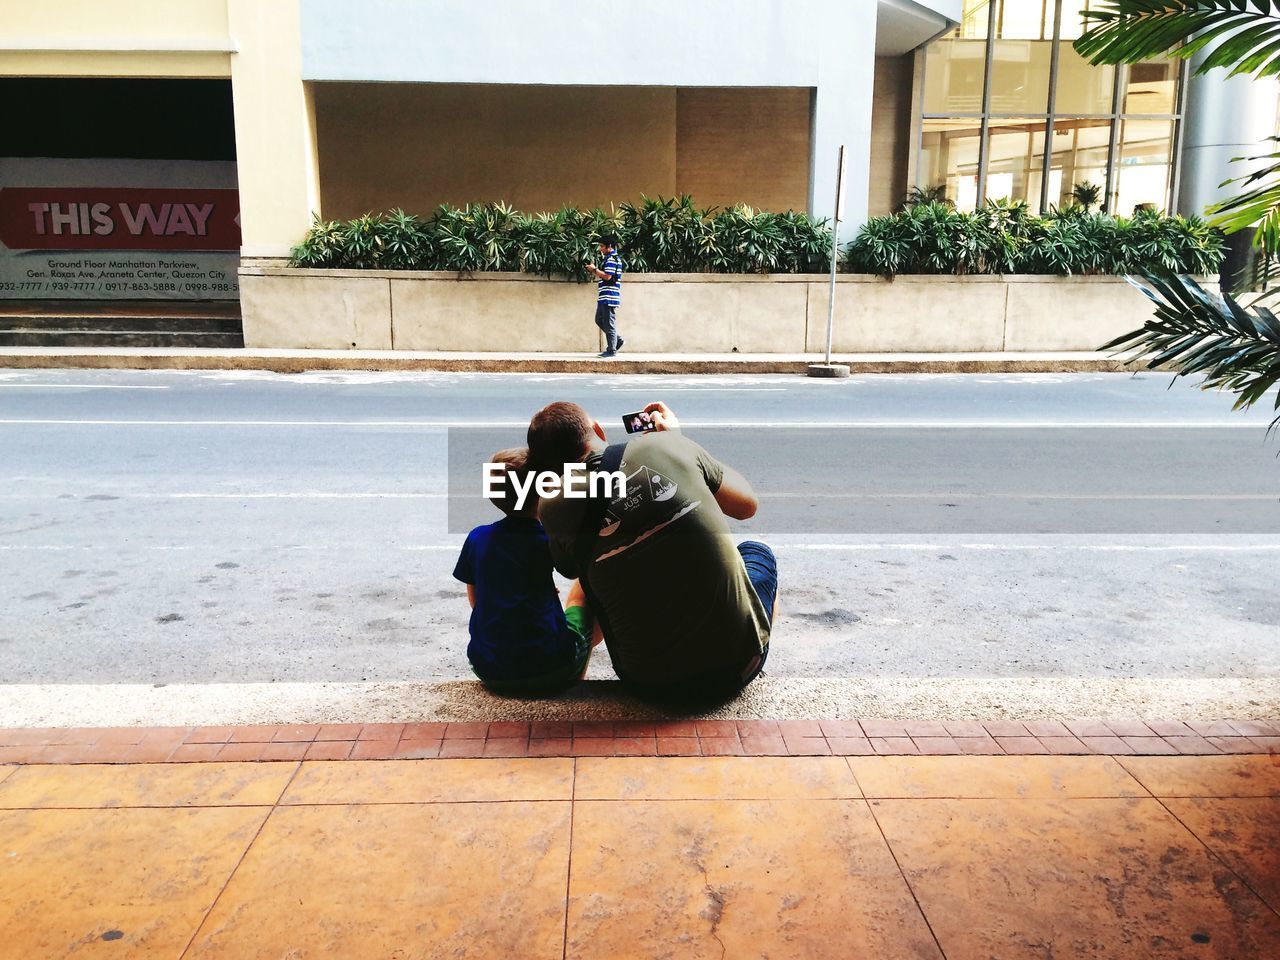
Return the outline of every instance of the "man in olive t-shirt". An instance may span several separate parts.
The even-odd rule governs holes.
[[[583,578],[616,673],[629,687],[643,694],[684,699],[713,698],[735,694],[758,674],[767,655],[776,590],[776,561],[766,545],[750,542],[734,546],[725,516],[748,520],[759,505],[748,482],[679,432],[677,419],[663,403],[647,406],[656,425],[655,432],[633,436],[627,441],[620,469],[626,476],[626,496],[610,500],[594,538],[581,539],[585,518],[599,514],[590,500],[556,495],[542,499],[538,513],[549,537],[553,562],[562,576]],[[528,434],[530,453],[538,469],[560,471],[565,463],[585,462],[588,473],[598,470],[606,447],[604,432],[577,404],[555,403],[534,415]]]

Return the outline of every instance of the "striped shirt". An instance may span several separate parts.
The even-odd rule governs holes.
[[[598,280],[598,302],[614,306],[620,305],[620,282],[624,269],[622,262],[616,251],[609,254],[601,268],[608,276],[603,279]]]

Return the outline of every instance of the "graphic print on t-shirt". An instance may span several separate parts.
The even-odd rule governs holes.
[[[643,467],[649,487],[649,491],[653,500],[659,502],[671,499],[677,492],[677,485],[661,474],[647,467]]]
[[[620,518],[611,509],[606,511],[602,519],[601,528],[599,532],[599,537],[607,537],[612,535],[618,528],[621,522]]]
[[[626,477],[627,482],[623,497],[614,499],[602,519],[598,537],[606,539],[618,533],[626,519],[631,521],[632,529],[628,530],[628,541],[613,548],[596,559],[603,560],[622,552],[636,543],[647,538],[699,506],[700,500],[681,505],[676,499],[680,487],[673,480],[646,465],[642,465]],[[636,530],[633,525],[639,520],[647,529]]]
[[[634,512],[650,502],[667,502],[677,495],[678,487],[673,481],[649,467],[642,464],[636,471],[627,476],[625,495],[612,502],[609,514],[618,518]]]

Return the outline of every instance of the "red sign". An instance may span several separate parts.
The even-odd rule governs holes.
[[[7,188],[0,190],[0,243],[12,250],[99,250],[238,251],[241,243],[237,189],[147,189],[79,187],[75,188]]]

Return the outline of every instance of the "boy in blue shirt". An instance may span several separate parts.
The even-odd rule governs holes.
[[[553,567],[547,535],[536,517],[537,498],[531,491],[522,509],[516,510],[517,495],[511,480],[517,474],[523,483],[529,469],[526,449],[501,450],[490,461],[503,467],[500,497],[493,501],[505,515],[500,521],[472,529],[466,540],[452,576],[467,585],[468,599],[472,607],[468,658],[475,675],[494,693],[517,696],[545,696],[561,693],[584,675],[592,647],[584,593],[576,580],[572,583],[563,610],[552,576]]]
[[[601,358],[613,358],[622,348],[625,340],[618,335],[616,327],[616,311],[620,303],[620,282],[624,267],[617,251],[617,238],[610,233],[599,237],[599,250],[602,263],[601,269],[590,263],[585,264],[585,271],[598,280],[598,295],[595,322],[606,337],[606,350],[597,356]]]

